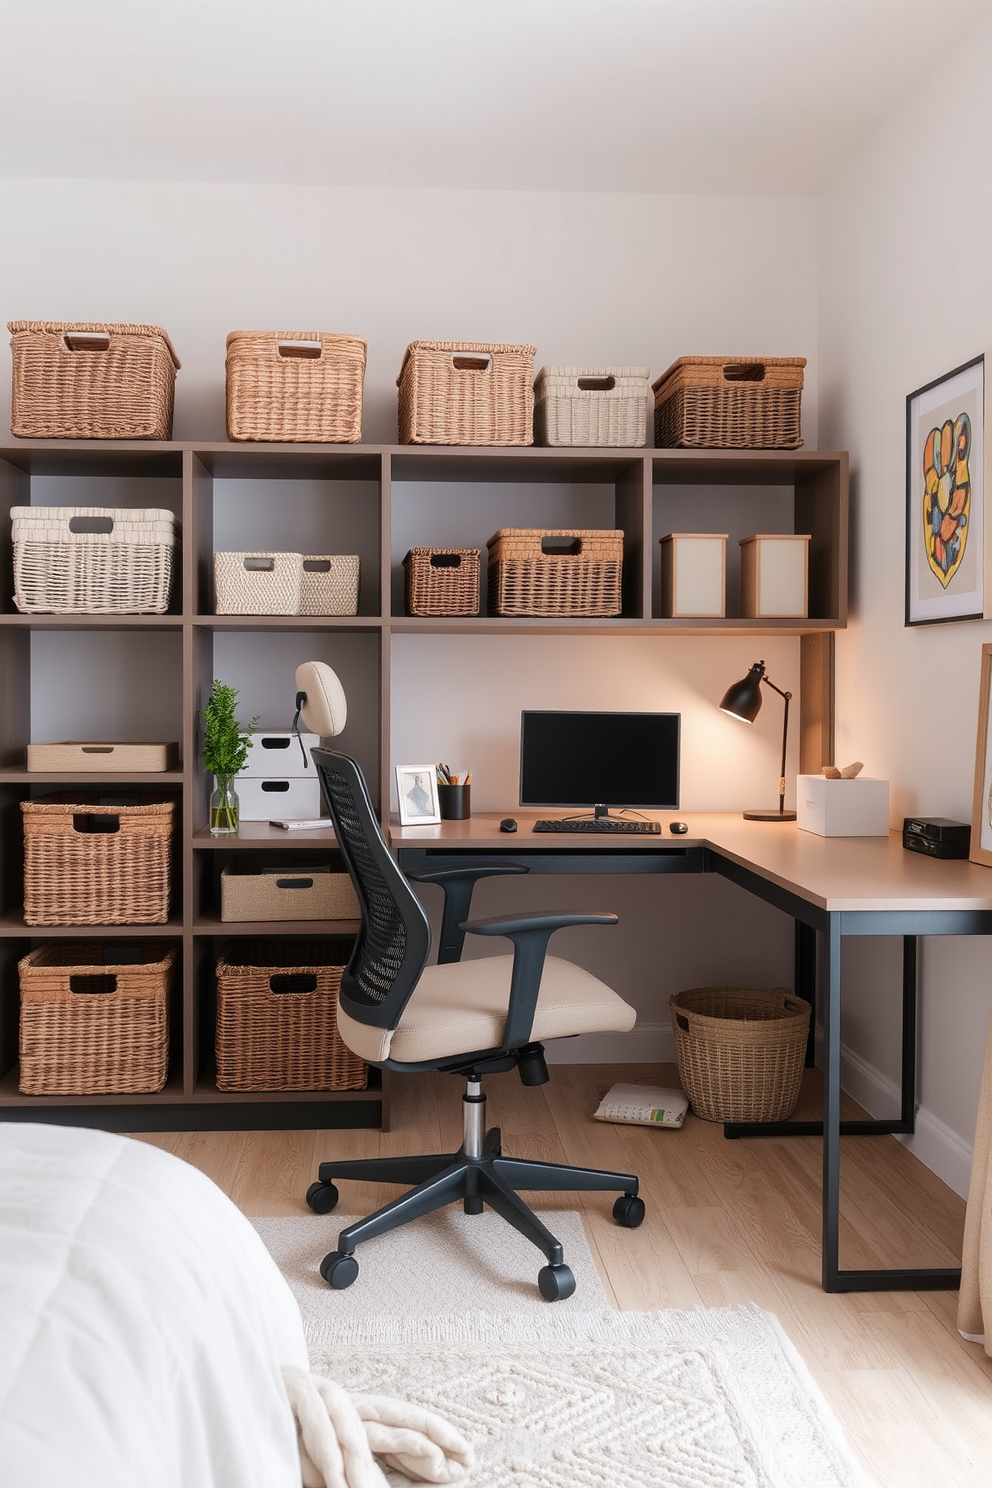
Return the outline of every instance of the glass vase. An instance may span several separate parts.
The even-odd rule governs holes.
[[[239,799],[234,787],[235,775],[223,774],[214,776],[216,785],[210,797],[209,810],[209,822],[211,835],[220,837],[237,834],[239,819]]]

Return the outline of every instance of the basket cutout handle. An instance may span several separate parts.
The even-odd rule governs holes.
[[[71,533],[78,534],[110,534],[114,529],[114,519],[108,516],[73,516],[68,519],[68,528]]]
[[[455,353],[452,357],[452,367],[456,370],[478,371],[485,372],[490,370],[492,362],[491,354],[477,354]]]
[[[277,889],[302,890],[313,888],[314,881],[312,877],[307,877],[303,878],[284,878],[275,880]]]
[[[317,977],[314,973],[302,972],[271,975],[269,979],[269,985],[272,992],[280,995],[291,994],[310,994],[317,990]]]
[[[86,973],[84,974],[70,974],[69,981],[69,989],[73,994],[88,995],[108,995],[117,991],[117,976],[112,973]]]
[[[723,368],[724,380],[732,382],[760,382],[764,380],[766,371],[765,364],[760,362],[750,363],[726,364]]]
[[[302,567],[305,572],[318,573],[328,573],[331,569],[331,563],[329,559],[311,558],[304,559]]]
[[[65,332],[63,338],[65,346],[69,351],[91,351],[106,352],[110,345],[110,332],[87,331],[85,332]]]
[[[435,553],[430,556],[429,562],[431,567],[436,568],[457,568],[461,566],[462,562],[462,555],[455,553]]]
[[[676,1013],[676,1021],[679,1028],[684,1032],[689,1032],[690,1027],[688,1018],[684,1014]]]
[[[109,754],[114,752],[115,745],[87,745],[85,744],[80,746],[81,750],[84,754]]]
[[[577,380],[577,387],[583,391],[612,391],[616,385],[616,378],[612,375],[604,376],[580,376]]]
[[[269,793],[284,793],[289,791],[290,785],[289,781],[285,780],[265,780],[261,782],[261,791]]]
[[[274,558],[270,556],[246,556],[243,560],[243,568],[247,571],[270,571],[274,570],[275,564]]]
[[[302,341],[282,340],[277,342],[278,355],[285,358],[310,359],[319,359],[323,353],[323,344],[318,341]]]
[[[288,735],[283,737],[263,737],[255,742],[260,745],[263,749],[286,749],[290,747],[292,740]]]
[[[111,834],[120,831],[120,816],[110,813],[80,813],[72,815],[73,830],[78,833],[89,834]]]
[[[567,556],[578,555],[582,550],[582,538],[562,534],[543,536],[541,540],[541,553],[550,556]]]

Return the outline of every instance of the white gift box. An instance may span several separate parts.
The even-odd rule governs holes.
[[[317,819],[321,813],[321,799],[316,770],[312,768],[308,777],[267,777],[239,775],[234,785],[240,802],[240,818],[245,821],[266,821],[290,818],[303,819]]]
[[[251,732],[247,762],[239,777],[239,782],[245,777],[309,777],[315,774],[315,767],[310,756],[311,749],[319,746],[320,740],[317,734],[301,732],[298,740],[293,731],[266,730],[256,729]]]
[[[824,836],[881,836],[889,833],[889,781],[858,776],[852,779],[833,779],[820,775],[801,775],[797,776],[797,825],[800,829]]]

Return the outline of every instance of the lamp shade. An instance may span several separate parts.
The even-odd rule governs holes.
[[[762,706],[761,682],[764,675],[764,662],[759,662],[752,665],[746,676],[729,687],[719,705],[722,711],[748,722],[753,722]]]

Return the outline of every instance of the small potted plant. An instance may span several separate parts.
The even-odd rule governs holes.
[[[201,757],[206,770],[215,776],[216,787],[210,797],[209,822],[211,834],[217,836],[235,835],[238,831],[239,801],[234,786],[235,777],[245,768],[250,744],[250,731],[257,725],[258,717],[253,718],[247,729],[242,729],[236,720],[235,709],[238,693],[236,689],[214,678],[209,699],[203,712],[204,728],[204,745]]]

